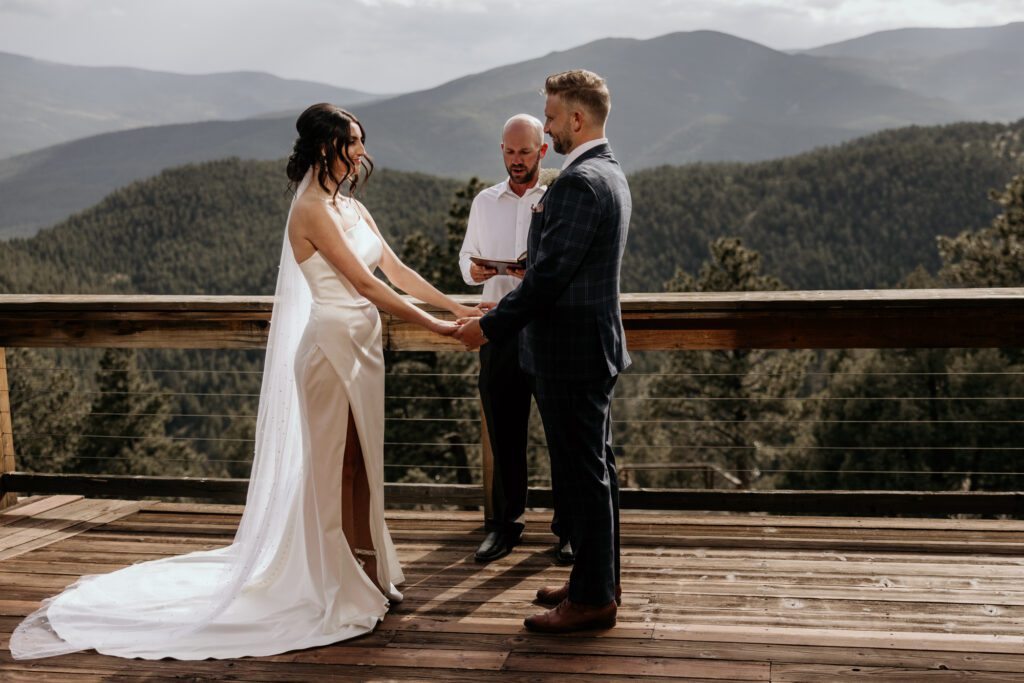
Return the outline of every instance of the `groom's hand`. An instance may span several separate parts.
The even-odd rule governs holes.
[[[479,318],[471,318],[459,320],[460,328],[452,335],[461,342],[468,351],[477,349],[488,341],[479,324]]]

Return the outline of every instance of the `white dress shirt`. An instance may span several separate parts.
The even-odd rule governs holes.
[[[561,169],[564,170],[583,154],[593,148],[603,144],[608,144],[608,139],[605,137],[600,138],[583,143],[574,149],[566,156]]]
[[[547,187],[538,184],[528,189],[521,198],[512,191],[507,180],[485,189],[474,198],[469,215],[466,235],[460,253],[460,266],[465,282],[471,285],[479,285],[470,276],[471,256],[505,260],[514,260],[527,249],[529,228],[532,218],[532,207],[540,200]],[[496,275],[483,283],[482,301],[497,302],[520,284],[520,279],[506,275]]]

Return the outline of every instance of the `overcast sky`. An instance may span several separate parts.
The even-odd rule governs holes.
[[[989,26],[1024,20],[1024,0],[601,0],[0,0],[0,50],[69,64],[129,66],[186,73],[254,70],[381,93],[391,93],[428,88],[456,77],[531,58],[608,36],[646,38],[676,31],[716,29],[779,49],[808,48],[886,29],[916,26],[953,27]]]

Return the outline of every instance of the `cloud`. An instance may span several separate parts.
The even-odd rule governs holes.
[[[469,0],[355,0],[360,4],[369,7],[386,7],[390,6],[411,9],[441,10],[474,13],[485,12],[493,2]]]
[[[997,24],[1024,19],[1022,0],[707,0],[411,0],[225,0],[128,1],[124,0],[0,0],[0,43],[5,51],[73,64],[122,65],[190,73],[254,70],[383,93],[427,88],[464,75],[541,56],[607,37],[649,38],[676,31],[717,30],[779,49],[809,48],[882,30],[911,26],[972,26]]]
[[[28,0],[0,0],[0,14],[16,14],[40,17],[48,17],[53,14],[46,5],[48,3]]]

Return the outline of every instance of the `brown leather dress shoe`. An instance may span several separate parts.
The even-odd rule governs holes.
[[[532,631],[547,633],[564,633],[595,629],[606,629],[614,627],[616,623],[617,606],[614,601],[602,606],[593,606],[574,603],[565,598],[559,605],[544,613],[527,617],[524,622],[525,627]]]
[[[538,589],[536,595],[536,601],[541,604],[556,606],[568,597],[569,591],[569,582],[567,581],[561,586],[548,586]],[[616,605],[621,606],[622,602],[622,592],[621,585],[617,584],[615,590],[615,601]]]

